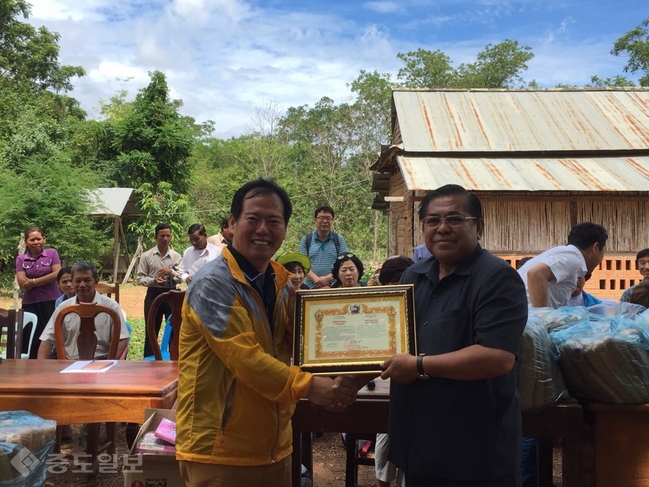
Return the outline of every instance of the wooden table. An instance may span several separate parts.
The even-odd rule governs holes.
[[[83,373],[61,374],[62,370],[74,362],[61,360],[8,360],[0,361],[0,410],[26,410],[43,418],[56,420],[58,424],[74,424],[108,422],[123,422],[142,423],[145,408],[171,408],[177,396],[178,378],[178,364],[173,361],[121,361],[104,373]]]
[[[298,402],[292,421],[293,431],[293,487],[300,487],[300,464],[304,463],[313,473],[309,457],[303,462],[301,458],[301,441],[303,432],[345,432],[349,434],[348,445],[355,439],[355,435],[388,432],[389,400],[389,386],[386,381],[376,380],[376,390],[370,391],[365,387],[359,391],[358,400],[342,413],[330,413],[319,407],[315,407],[305,400]],[[573,451],[579,449],[587,427],[583,420],[582,408],[576,404],[555,406],[536,413],[522,413],[523,435],[539,439],[539,487],[552,486],[552,443],[555,438],[564,438],[564,487],[581,486],[580,480],[571,480],[566,478],[566,470],[580,472],[581,466],[573,466],[575,462]],[[346,486],[354,485],[354,477],[349,465],[349,448],[348,450],[348,463],[346,471]],[[573,441],[579,445],[572,447]]]

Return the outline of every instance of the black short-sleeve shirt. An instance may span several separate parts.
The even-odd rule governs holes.
[[[464,381],[439,378],[419,379],[410,384],[391,383],[389,437],[389,459],[410,475],[469,481],[483,481],[518,474],[520,466],[521,416],[514,369],[505,375],[485,380]],[[434,258],[419,262],[405,271],[401,282],[415,284],[415,306],[418,352],[433,355],[456,351],[475,344],[508,351],[518,356],[523,331],[527,320],[527,302],[524,284],[518,274],[510,265],[479,247],[449,275],[438,281],[439,264]]]

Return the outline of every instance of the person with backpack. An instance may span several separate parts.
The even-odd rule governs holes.
[[[333,279],[331,271],[338,255],[342,253],[349,252],[343,236],[333,231],[333,224],[335,216],[334,210],[329,206],[320,206],[315,211],[314,215],[316,230],[302,237],[300,245],[300,253],[307,255],[311,263],[311,268],[304,283],[310,288],[324,288],[329,287]]]

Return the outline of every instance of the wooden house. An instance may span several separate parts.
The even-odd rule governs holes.
[[[570,228],[576,223],[590,221],[603,225],[609,233],[606,257],[585,288],[598,297],[618,299],[623,290],[640,279],[635,262],[636,251],[649,247],[649,89],[636,88],[537,90],[395,90],[392,97],[392,144],[383,148],[374,167],[374,208],[382,209],[389,214],[389,253],[411,255],[414,247],[424,241],[417,215],[419,202],[428,191],[449,183],[459,184],[478,195],[482,202],[485,221],[484,247],[513,264],[522,257],[537,254],[555,245],[565,245]]]

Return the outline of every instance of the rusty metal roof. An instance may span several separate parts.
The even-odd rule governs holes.
[[[649,192],[649,157],[565,158],[532,159],[520,158],[446,158],[397,156],[396,160],[403,176],[407,189],[411,191],[419,190],[428,191],[446,184],[459,184],[469,190],[480,191],[562,191],[585,192]]]
[[[649,90],[640,88],[614,89],[597,89],[569,90],[475,90],[393,91],[393,142],[407,153],[418,152],[470,152],[474,153],[544,151],[560,152],[649,150]]]

